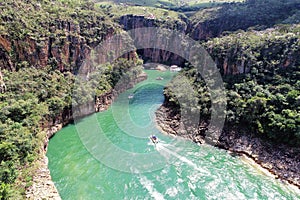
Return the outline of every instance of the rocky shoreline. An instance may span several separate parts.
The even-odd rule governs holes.
[[[46,133],[46,138],[45,136],[42,152],[39,159],[35,163],[38,167],[35,171],[33,176],[32,185],[26,189],[25,195],[26,199],[39,200],[49,199],[54,200],[61,200],[61,199],[53,181],[50,174],[50,170],[48,168],[48,159],[46,155],[48,143],[51,137],[52,137],[61,129],[66,125],[73,121],[71,109],[62,118],[61,115],[57,123],[49,125],[48,123],[49,128],[44,128]],[[113,101],[118,95],[119,93],[131,88],[136,84],[142,81],[147,79],[147,74],[143,72],[134,80],[125,86],[127,88],[119,88],[120,90],[118,92],[113,90],[101,96],[97,97],[95,101],[95,105],[92,112],[88,113],[91,114],[97,112],[102,112],[109,108]]]
[[[39,200],[47,199],[56,200],[61,200],[60,196],[56,187],[55,186],[54,182],[52,180],[48,166],[48,159],[46,155],[47,150],[47,146],[50,138],[58,131],[62,128],[64,124],[63,123],[59,123],[59,124],[54,125],[44,131],[46,131],[46,137],[44,143],[44,147],[41,151],[41,153],[40,158],[36,161],[35,165],[38,167],[35,171],[33,176],[32,185],[28,188],[26,190],[26,199]]]
[[[50,172],[48,168],[48,159],[45,154],[47,152],[43,153],[43,154],[40,159],[38,159],[36,164],[39,166],[36,170],[32,180],[33,182],[32,186],[27,189],[26,192],[26,199],[41,200],[47,199],[57,200],[61,200],[60,196],[51,178]]]
[[[251,159],[263,168],[269,171],[276,178],[293,185],[300,189],[300,175],[299,171],[300,167],[300,148],[292,148],[285,145],[278,145],[276,146],[265,141],[250,134],[246,135],[235,131],[228,131],[224,130],[219,139],[219,140],[215,146],[227,150],[236,155],[244,155]],[[180,123],[180,116],[174,114],[173,110],[163,105],[156,111],[156,123],[160,130],[168,134],[184,137],[193,141],[197,143],[204,143],[204,137],[199,134],[182,134],[182,126]],[[200,133],[202,131],[196,131]]]

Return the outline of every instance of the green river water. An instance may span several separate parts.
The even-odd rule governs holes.
[[[60,131],[50,140],[47,153],[51,175],[62,199],[68,199],[72,200],[79,199],[110,199],[114,200],[123,199],[177,199],[182,200],[189,199],[226,199],[230,200],[255,199],[286,199],[293,200],[300,199],[299,191],[274,179],[263,174],[258,170],[237,157],[232,156],[227,152],[211,146],[205,145],[198,146],[192,142],[162,134],[155,128],[154,112],[163,103],[163,86],[173,77],[170,72],[147,71],[148,77],[146,81],[139,83],[136,87],[121,94],[107,111],[92,115],[81,120],[77,123],[68,125]],[[156,134],[161,141],[155,146],[148,138],[150,134]],[[154,80],[158,76],[162,76],[165,80]],[[134,97],[130,100],[127,96],[134,92]]]

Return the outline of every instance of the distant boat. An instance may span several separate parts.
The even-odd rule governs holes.
[[[134,94],[130,94],[128,97],[128,99],[132,99],[134,96]]]
[[[170,68],[170,71],[173,72],[178,72],[182,70],[182,68],[181,68],[176,65],[172,65]]]
[[[155,144],[159,143],[158,142],[158,138],[154,135],[151,135],[150,138],[151,141]]]
[[[156,80],[163,80],[163,78],[161,77],[157,77]]]

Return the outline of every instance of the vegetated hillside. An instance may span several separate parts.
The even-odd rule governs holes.
[[[115,32],[117,25],[110,20],[106,18],[105,14],[95,10],[93,2],[87,1],[81,2],[72,0],[60,1],[52,1],[48,0],[38,1],[16,1],[8,0],[0,3],[0,15],[1,19],[0,26],[0,69],[18,70],[20,68],[30,66],[43,67],[49,64],[57,68],[61,71],[71,71],[75,72],[82,62],[87,56],[92,48],[109,35]]]
[[[112,18],[117,18],[121,16],[128,15],[136,15],[140,16],[142,15],[146,17],[158,19],[176,19],[180,18],[182,14],[181,14],[177,12],[166,9],[144,6],[130,6],[122,4],[117,4],[110,2],[100,2],[95,4],[95,7],[100,9],[107,15]]]
[[[204,39],[218,35],[225,31],[244,29],[256,25],[263,27],[273,26],[276,22],[292,23],[299,20],[299,13],[296,9],[298,5],[297,1],[277,1],[266,3],[262,1],[249,1],[245,4],[229,4],[209,10],[201,11],[193,19],[193,29],[188,29],[189,22],[179,14],[161,9],[148,8],[142,11],[137,7],[124,8],[120,14],[108,15],[112,9],[117,14],[117,7],[103,7],[90,1],[62,0],[22,1],[7,0],[0,2],[0,111],[0,199],[10,197],[14,199],[19,199],[26,188],[30,186],[32,177],[32,164],[40,154],[46,133],[42,130],[56,123],[66,122],[70,118],[71,94],[74,77],[83,60],[89,56],[91,49],[116,32],[121,32],[121,25],[125,30],[137,27],[147,27],[151,24],[168,28],[177,29],[187,32],[192,30],[192,35],[196,39]],[[298,26],[293,27],[283,27],[260,32],[242,32],[211,40],[204,44],[212,54],[225,78],[229,91],[228,95],[230,100],[228,104],[227,123],[236,125],[243,124],[249,125],[253,131],[260,133],[264,137],[278,142],[281,138],[286,143],[293,145],[299,144],[299,65]],[[141,68],[129,59],[136,57],[135,51],[126,56],[129,60],[120,60],[115,63],[102,66],[102,73],[97,82],[91,83],[88,90],[95,90],[96,95],[102,95],[111,90],[120,77],[130,66],[135,65],[134,70],[128,76],[134,78],[141,72]],[[209,120],[209,95],[205,93],[204,84],[196,81],[192,70],[187,72],[202,96],[203,114]],[[94,97],[84,96],[86,88],[78,87],[76,104],[80,105]],[[159,62],[161,58],[153,56],[153,52],[146,50],[141,53]],[[209,13],[205,19],[198,17],[204,13]],[[118,17],[120,26],[111,17]],[[165,53],[165,58],[177,59]],[[149,19],[153,13],[156,19]],[[122,18],[128,12],[132,14]],[[145,15],[136,17],[141,12]],[[97,76],[90,73],[90,77]]]
[[[189,17],[193,15],[198,11],[202,9],[220,6],[225,3],[234,2],[242,2],[245,0],[216,0],[212,1],[208,0],[186,0],[182,1],[176,0],[115,0],[111,1],[105,0],[96,0],[96,7],[100,7],[102,9],[111,17],[121,16],[130,14],[137,15],[145,15],[145,17],[154,15],[158,19],[168,18],[168,20],[176,18],[176,16],[180,16],[184,15]]]
[[[111,1],[105,0],[97,0],[97,2],[107,3],[108,2],[113,2],[116,4],[124,4],[132,6],[132,5],[137,6],[145,6],[163,8],[183,11],[184,10],[193,10],[201,8],[208,6],[212,6],[216,4],[219,4],[229,2],[239,2],[243,0],[216,0],[212,1],[208,0],[161,0],[115,0]]]
[[[271,27],[276,24],[283,23],[293,23],[297,22],[298,18],[298,14],[300,7],[300,2],[297,0],[289,0],[285,1],[277,0],[248,0],[242,3],[231,3],[220,5],[222,6],[202,10],[197,13],[191,18],[192,24],[190,32],[191,37],[198,40],[201,39],[206,39],[218,36],[225,31],[235,31],[240,29],[245,30],[251,27],[258,30],[262,30],[266,28]]]
[[[300,65],[299,55],[299,32],[300,28],[299,25],[281,25],[261,31],[238,31],[227,36],[212,39],[203,43],[203,44],[213,58],[220,69],[220,72],[224,75],[232,75],[250,73],[258,70],[258,74],[264,70],[270,69],[287,68],[291,66],[295,66]],[[260,78],[267,78],[261,74]]]
[[[47,138],[46,130],[55,124],[68,123],[71,119],[72,91],[75,77],[73,73],[77,72],[83,60],[89,56],[91,49],[112,34],[118,29],[118,25],[106,18],[104,14],[94,9],[94,4],[88,1],[81,2],[77,1],[12,1],[8,0],[0,3],[0,100],[0,199],[21,199],[27,187],[30,187],[35,166],[35,161],[41,154],[44,143]],[[88,82],[85,88],[80,87],[75,91],[77,95],[74,103],[79,106],[89,101],[94,101],[95,97],[86,95],[86,92],[94,91],[97,96],[110,92],[119,79],[129,68],[134,68],[131,72],[126,74],[129,79],[136,79],[141,72],[140,63],[129,59],[136,58],[135,52],[127,54],[126,59],[120,59],[114,63],[100,66],[101,73],[96,74],[90,73],[89,77],[94,78],[93,82]]]
[[[164,9],[156,9],[152,7],[126,6],[123,4],[102,3],[96,4],[103,12],[109,14],[121,25],[124,30],[128,30],[136,28],[151,27],[159,27],[176,30],[187,34],[196,40],[206,40],[209,38],[227,34],[231,31],[252,29],[257,30],[262,30],[280,23],[287,23],[291,24],[299,22],[299,2],[295,0],[285,1],[272,0],[268,1],[259,1],[248,1],[240,3],[226,3],[206,9],[200,11],[192,17],[188,18],[183,14],[173,14],[175,13]],[[171,64],[184,65],[184,60],[172,55],[164,56],[169,54],[163,51],[151,49],[153,50],[140,50],[139,52],[143,59],[155,62],[161,62]]]
[[[300,25],[289,26],[279,27],[262,31],[253,31],[234,33],[220,38],[216,38],[204,43],[207,49],[211,54],[222,74],[227,90],[227,114],[225,126],[235,130],[244,130],[250,134],[255,133],[258,137],[263,138],[276,143],[284,143],[293,146],[300,146],[300,61],[299,57],[300,49]],[[210,95],[207,91],[205,83],[193,69],[183,72],[188,76],[198,92],[202,121],[207,122],[212,111],[210,107]],[[176,99],[170,90],[166,90],[167,99],[177,104]]]

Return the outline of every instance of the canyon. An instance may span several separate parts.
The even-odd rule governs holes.
[[[0,93],[4,94],[8,90],[6,73],[19,71],[26,68],[33,68],[37,70],[48,68],[59,71],[65,76],[69,73],[76,75],[82,72],[87,78],[94,69],[86,63],[93,59],[93,50],[97,49],[98,45],[105,41],[109,44],[105,50],[98,54],[98,61],[105,63],[115,56],[136,62],[140,58],[146,63],[159,63],[184,67],[190,67],[185,59],[171,52],[155,48],[139,49],[137,42],[147,40],[151,46],[159,46],[166,38],[161,38],[155,41],[151,40],[153,35],[136,31],[134,39],[124,33],[133,29],[157,27],[174,30],[186,35],[204,47],[211,56],[223,77],[226,80],[243,78],[255,73],[265,75],[264,73],[273,75],[270,71],[277,69],[288,69],[300,65],[298,38],[299,34],[299,24],[292,25],[288,28],[284,25],[277,27],[275,23],[285,22],[291,16],[296,15],[295,10],[299,9],[300,4],[296,2],[292,4],[276,5],[267,9],[256,7],[252,8],[249,4],[237,4],[243,10],[252,9],[246,12],[235,12],[234,4],[226,4],[221,8],[204,9],[191,18],[180,15],[177,19],[165,18],[150,18],[144,15],[125,14],[116,19],[111,19],[104,15],[98,14],[91,5],[84,5],[84,9],[92,10],[92,13],[80,12],[78,8],[66,12],[67,17],[56,17],[41,22],[40,27],[31,27],[21,19],[15,26],[11,18],[4,16],[5,25],[9,24],[8,32],[0,32]],[[299,177],[296,172],[299,167],[298,149],[291,148],[286,154],[281,153],[287,146],[274,147],[253,136],[245,137],[237,132],[228,131],[221,136],[219,147],[238,153],[247,155],[282,179],[299,186]],[[67,105],[57,114],[42,120],[40,124],[42,129],[46,133],[42,141],[40,164],[41,166],[33,179],[34,185],[26,193],[32,198],[38,193],[46,198],[58,198],[53,184],[49,182],[51,178],[46,168],[48,162],[44,156],[49,139],[61,128],[74,120],[71,105]],[[120,92],[122,92],[147,78],[143,73],[137,75],[129,84],[121,87],[117,91],[113,89],[106,91],[105,94],[96,96],[95,100],[78,108],[81,117],[106,110]],[[156,116],[163,131],[179,136],[177,128],[180,116],[174,115],[172,110],[177,106],[170,104],[167,95],[165,103]],[[174,52],[178,51],[185,45],[185,41],[174,41]],[[187,137],[196,142],[203,142],[203,138],[196,134],[192,134]],[[111,38],[123,32],[128,43],[124,44],[124,38],[117,38],[110,44]],[[41,11],[41,5],[34,5],[26,10]],[[125,53],[120,50],[129,46],[131,51]],[[258,13],[265,11],[264,15],[253,14],[253,9]],[[44,196],[43,190],[54,191]],[[13,6],[19,6],[13,2]],[[5,3],[0,3],[1,7]],[[268,149],[272,149],[271,153]]]

